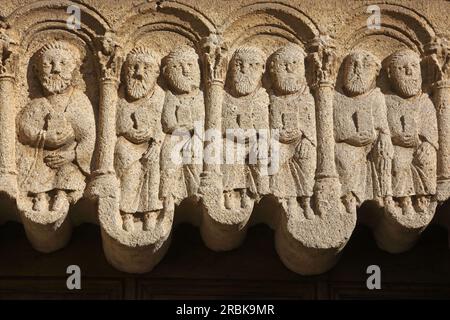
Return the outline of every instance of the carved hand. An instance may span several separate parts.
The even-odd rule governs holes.
[[[69,141],[74,140],[75,136],[73,128],[69,125],[66,125],[62,130],[60,129],[54,129],[47,131],[45,141],[45,145],[48,147],[53,148],[57,148],[62,146],[68,143]]]
[[[147,166],[158,161],[159,159],[159,152],[158,148],[154,145],[152,145],[143,155],[141,160],[144,165]]]
[[[75,159],[75,153],[74,149],[69,151],[64,151],[48,155],[44,158],[44,162],[45,162],[47,166],[53,169],[57,169],[66,164],[69,163],[73,162]]]
[[[378,149],[379,155],[387,159],[392,159],[394,154],[394,150],[390,135],[384,134],[385,133],[380,133],[378,144]]]
[[[302,137],[303,136],[301,131],[297,129],[290,129],[286,130],[283,130],[281,131],[279,136],[280,140],[280,142],[285,143],[290,143],[297,140],[301,139]]]
[[[347,139],[346,142],[354,146],[360,147],[361,146],[365,146],[373,142],[373,134],[367,131],[362,131],[364,132],[358,132],[354,135]]]
[[[150,129],[131,129],[127,134],[127,138],[132,142],[136,144],[140,144],[146,142],[147,142],[151,139],[152,135],[152,130]]]
[[[433,152],[434,147],[429,142],[425,141],[426,142],[421,143],[416,152],[415,155],[414,160],[415,158],[414,162],[420,165],[421,165],[425,164],[427,160]]]
[[[298,159],[307,159],[311,158],[314,146],[312,144],[309,140],[305,139],[303,139],[301,143],[297,146],[295,154]]]
[[[418,136],[415,134],[408,133],[404,133],[398,136],[398,141],[397,141],[399,145],[405,147],[409,147],[409,148],[417,146],[420,142]]]

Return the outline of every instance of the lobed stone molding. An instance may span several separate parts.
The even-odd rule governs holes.
[[[425,8],[421,1],[386,1],[377,4],[382,17],[379,27],[368,26],[367,1],[353,1],[347,6],[318,1],[123,1],[119,5],[103,0],[65,1],[22,1],[20,6],[9,0],[0,11],[0,187],[1,202],[0,222],[21,221],[32,246],[40,252],[53,252],[67,245],[74,227],[85,222],[99,224],[105,256],[116,269],[132,273],[150,272],[169,249],[172,231],[177,223],[188,222],[198,227],[206,247],[219,252],[240,247],[250,226],[263,222],[274,230],[276,250],[285,266],[301,275],[321,274],[335,266],[358,221],[370,227],[379,248],[395,254],[411,249],[430,222],[450,226],[448,214],[435,215],[436,209],[450,198],[450,47],[448,29],[449,2],[437,1]],[[222,154],[242,150],[243,163],[225,163],[211,160],[211,149]],[[69,6],[80,9],[80,27],[68,27]]]

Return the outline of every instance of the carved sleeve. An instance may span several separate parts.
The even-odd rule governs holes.
[[[387,116],[387,107],[384,96],[383,96],[380,91],[376,96],[377,97],[376,101],[378,101],[378,103],[375,109],[371,111],[374,113],[374,122],[375,130],[376,130],[381,134],[391,135],[390,131]]]
[[[430,143],[434,148],[438,149],[438,136],[437,119],[436,112],[432,103],[428,98],[424,99],[423,106],[420,110],[420,118],[419,120],[421,124],[419,131],[419,136],[423,139]]]
[[[162,128],[165,134],[170,134],[177,128],[176,109],[176,100],[172,94],[169,90],[166,94],[165,100],[164,101],[164,105],[162,113]]]
[[[36,108],[30,104],[23,109],[20,113],[18,117],[17,124],[19,132],[19,140],[23,143],[31,146],[35,146],[38,139],[39,133],[43,128],[38,126],[35,118],[36,112]]]
[[[85,95],[80,92],[75,102],[79,103],[76,107],[76,114],[75,121],[72,121],[72,126],[75,133],[75,139],[77,143],[76,152],[76,161],[83,173],[87,175],[90,174],[91,160],[95,145],[95,135],[96,133],[94,116],[91,103]]]

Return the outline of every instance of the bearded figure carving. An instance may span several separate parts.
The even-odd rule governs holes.
[[[230,61],[227,85],[227,92],[225,93],[222,111],[222,132],[225,138],[225,158],[230,155],[234,158],[231,164],[226,162],[222,167],[224,197],[224,204],[227,209],[243,208],[248,207],[252,197],[256,198],[269,192],[269,181],[267,173],[267,154],[262,146],[267,142],[263,132],[269,130],[269,117],[268,113],[269,99],[268,94],[262,86],[262,77],[265,70],[265,60],[263,52],[259,48],[247,47],[241,47],[235,51]]]
[[[81,198],[85,185],[86,176],[90,174],[91,160],[95,142],[95,124],[92,106],[86,95],[76,87],[75,82],[77,73],[81,64],[81,54],[78,48],[67,42],[59,41],[47,44],[38,51],[34,68],[43,90],[43,97],[34,99],[25,107],[21,111],[17,117],[17,124],[19,141],[18,150],[19,185],[21,190],[27,197],[31,195],[33,204],[30,209],[39,213],[54,212],[67,213],[70,203],[74,203]]]
[[[394,94],[386,95],[388,119],[394,145],[393,174],[392,181],[394,198],[399,201],[403,214],[412,214],[416,212],[426,212],[432,195],[436,193],[436,155],[438,148],[438,135],[436,114],[433,104],[428,95],[421,91],[422,81],[420,63],[420,57],[414,52],[410,50],[400,50],[389,57],[387,71]]]
[[[383,199],[386,206],[392,207],[391,172],[391,167],[393,152],[386,112],[386,106],[383,94],[376,86],[376,79],[381,67],[380,63],[377,58],[368,52],[358,51],[347,56],[344,61],[343,90],[344,94],[336,92],[334,105],[335,138],[336,142],[335,151],[337,168],[342,186],[342,197],[344,204],[349,212],[355,212],[356,206],[367,200],[376,200],[381,204]]]
[[[115,169],[120,182],[120,208],[123,219],[123,226],[124,230],[131,232],[139,228],[145,231],[154,230],[162,205],[159,195],[160,175],[160,151],[163,135],[161,124],[161,116],[164,99],[164,92],[156,83],[159,72],[159,60],[147,47],[137,47],[128,53],[123,69],[123,80],[125,84],[125,90],[124,97],[119,100],[117,112],[117,126],[116,130],[118,138],[115,150]]]
[[[316,132],[314,106],[314,100],[306,83],[304,61],[304,55],[301,49],[294,45],[287,45],[274,53],[269,60],[269,65],[272,82],[272,90],[270,96],[270,129],[278,131],[279,150],[278,154],[273,156],[278,158],[278,168],[271,178],[271,190],[276,197],[287,202],[287,208],[294,213],[298,211],[299,203],[305,217],[309,219],[314,218],[314,213],[311,207],[310,200],[313,194],[314,180],[316,165]]]
[[[203,161],[202,156],[202,133],[205,115],[203,93],[200,89],[200,73],[199,58],[194,49],[184,46],[169,53],[163,62],[163,74],[168,86],[165,98],[162,119],[162,126],[166,136],[162,148],[162,160],[161,165],[163,176],[161,189],[164,196],[171,196],[177,204],[183,199],[196,195],[199,187]]]

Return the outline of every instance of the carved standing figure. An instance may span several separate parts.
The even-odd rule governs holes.
[[[193,48],[183,46],[174,50],[164,59],[162,72],[169,88],[166,93],[162,117],[162,126],[166,136],[162,148],[162,156],[161,167],[163,174],[161,193],[165,196],[172,196],[177,204],[185,198],[197,195],[203,163],[202,154],[202,133],[205,115],[203,93],[200,89],[200,74],[199,57]]]
[[[299,201],[305,217],[310,219],[314,217],[314,213],[311,208],[310,199],[313,194],[314,180],[316,165],[316,128],[315,123],[314,100],[306,83],[304,60],[304,54],[298,46],[290,44],[276,51],[269,60],[269,68],[272,81],[272,91],[270,95],[270,124],[272,130],[278,130],[279,153],[272,157],[278,157],[278,168],[271,178],[271,189],[275,196],[287,201],[288,210],[293,211],[297,210]]]
[[[222,132],[225,137],[225,153],[232,153],[234,157],[233,163],[224,164],[222,168],[223,178],[224,204],[227,209],[247,207],[251,200],[269,192],[269,182],[267,173],[263,172],[267,166],[263,158],[264,154],[257,151],[257,135],[254,131],[269,129],[269,98],[266,91],[262,86],[262,79],[265,69],[265,60],[263,52],[259,48],[249,47],[240,47],[234,53],[230,62],[227,87],[222,108]]]
[[[410,50],[400,50],[390,56],[388,60],[388,74],[394,94],[390,94],[386,96],[388,119],[394,146],[394,155],[392,171],[393,197],[398,200],[404,214],[411,214],[415,212],[411,197],[416,195],[418,212],[425,212],[429,204],[430,196],[436,193],[436,155],[438,147],[438,137],[436,113],[432,102],[426,93],[421,91],[422,81],[420,63],[420,57],[414,52]]]
[[[120,182],[120,208],[123,219],[123,229],[132,232],[136,227],[135,219],[143,221],[142,230],[151,231],[155,226],[159,213],[162,208],[162,203],[159,196],[160,176],[160,151],[163,135],[161,124],[161,116],[164,99],[164,92],[156,83],[159,72],[159,60],[147,47],[137,47],[130,51],[124,64],[123,80],[125,84],[125,97],[119,99],[117,113],[117,142],[115,150],[115,169]]]
[[[95,142],[95,122],[92,106],[86,95],[75,86],[75,79],[81,63],[81,55],[78,48],[68,42],[58,41],[44,45],[38,52],[34,68],[43,90],[43,97],[33,99],[27,106],[22,109],[17,118],[18,135],[20,140],[18,161],[20,189],[33,199],[32,210],[44,213],[49,211],[62,212],[68,212],[69,204],[75,202],[82,196],[85,186],[86,177],[90,172],[91,160]]]
[[[377,58],[367,51],[358,51],[347,56],[344,61],[343,94],[336,92],[334,104],[335,138],[336,142],[335,151],[337,168],[342,185],[342,195],[347,211],[351,212],[365,200],[384,200],[385,206],[392,206],[391,175],[391,165],[393,150],[386,113],[386,106],[383,94],[376,86],[376,79],[381,67],[380,63]]]

